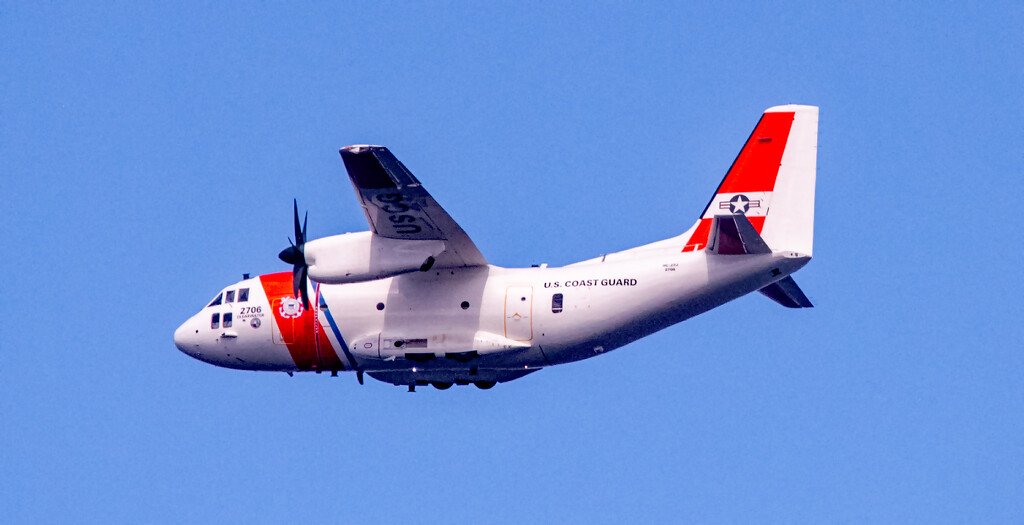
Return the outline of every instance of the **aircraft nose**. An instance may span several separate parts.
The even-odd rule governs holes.
[[[197,333],[192,318],[177,328],[174,334],[174,342],[176,347],[181,351],[191,356],[194,355],[197,344]]]
[[[180,351],[184,351],[183,347],[184,343],[184,337],[183,330],[185,329],[185,325],[183,324],[176,329],[174,333],[174,344]]]

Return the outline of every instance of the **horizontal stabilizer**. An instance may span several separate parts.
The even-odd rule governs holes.
[[[715,215],[712,223],[707,248],[710,253],[722,255],[767,254],[772,252],[745,215],[741,214]]]
[[[759,290],[764,295],[783,306],[789,308],[809,308],[813,306],[806,296],[795,282],[791,276],[788,276],[778,281]]]

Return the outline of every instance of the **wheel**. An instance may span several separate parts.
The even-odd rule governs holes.
[[[437,382],[433,382],[431,383],[436,389],[441,390],[445,390],[451,387],[453,383]]]
[[[481,389],[489,389],[496,385],[496,381],[478,381],[474,382],[475,385],[476,386]]]

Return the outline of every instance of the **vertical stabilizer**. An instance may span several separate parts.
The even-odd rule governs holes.
[[[789,105],[772,108],[767,111],[793,112],[794,118],[785,152],[782,157],[770,207],[761,235],[767,244],[775,250],[794,251],[808,256],[812,256],[818,124],[818,107]]]
[[[743,214],[772,250],[797,252],[808,256],[812,255],[817,138],[818,108],[813,106],[787,105],[770,108],[763,115],[713,196],[685,245],[683,251],[701,250],[707,248],[716,214]]]

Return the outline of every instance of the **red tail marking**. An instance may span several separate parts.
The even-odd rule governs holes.
[[[795,116],[795,112],[780,112],[778,113],[765,113],[760,120],[709,203],[709,207],[714,205],[718,194],[773,191],[781,162]],[[711,218],[702,217],[699,224],[682,251],[686,252],[701,250],[706,246],[710,232]],[[762,230],[766,217],[747,217],[759,234]]]
[[[704,249],[707,243],[709,237],[712,218],[703,218],[700,222],[690,239],[684,247],[682,252],[698,251]]]
[[[793,112],[764,114],[715,194],[769,191],[773,190],[781,161],[795,115]]]

